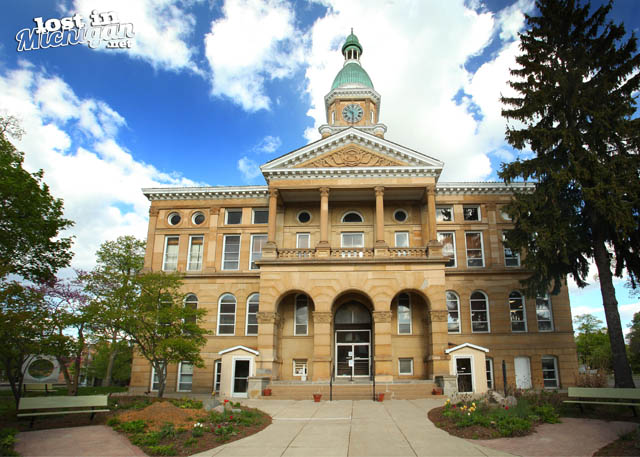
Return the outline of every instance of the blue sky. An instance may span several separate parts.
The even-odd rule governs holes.
[[[42,168],[54,195],[64,198],[66,215],[77,222],[72,232],[76,237],[74,267],[90,268],[99,243],[126,233],[146,237],[148,203],[140,191],[140,187],[263,184],[258,165],[318,138],[317,126],[324,123],[323,99],[343,61],[338,49],[352,26],[364,48],[362,63],[382,97],[381,121],[389,127],[387,138],[445,161],[444,181],[494,181],[501,162],[513,160],[517,154],[504,141],[505,120],[501,117],[498,96],[510,93],[506,83],[518,49],[518,32],[524,28],[523,12],[533,13],[533,0],[433,0],[413,1],[329,0],[288,2],[273,0],[74,0],[58,1],[22,0],[5,2],[0,20],[0,113],[18,116],[27,135],[17,144],[26,154],[26,166],[33,170]],[[76,14],[88,22],[91,11],[115,13],[114,24],[130,24],[134,32],[130,48],[119,50],[76,45],[17,52],[16,33],[37,26],[33,18],[58,19]],[[570,285],[574,314],[592,312],[604,319],[597,283],[581,291]],[[624,21],[627,31],[639,33],[640,15],[636,0],[616,0],[610,18],[617,22]],[[630,297],[621,280],[616,286],[622,319],[625,324],[640,307],[639,298]]]

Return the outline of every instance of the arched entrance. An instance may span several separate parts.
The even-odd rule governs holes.
[[[335,363],[335,376],[344,378],[361,377],[369,377],[371,373],[372,347],[372,320],[370,311],[365,305],[356,300],[349,300],[337,308],[334,319]]]

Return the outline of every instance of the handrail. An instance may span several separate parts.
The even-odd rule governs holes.
[[[328,400],[332,401],[332,389],[334,374],[334,364],[332,359],[331,363],[331,367],[330,382],[330,399]]]

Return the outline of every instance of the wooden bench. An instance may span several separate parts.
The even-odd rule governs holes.
[[[596,404],[622,406],[631,406],[635,417],[637,414],[636,408],[640,406],[640,389],[628,388],[596,388],[568,387],[568,397],[580,400],[567,400],[563,403],[574,403],[579,404],[581,411],[583,412],[582,404]]]
[[[24,397],[20,399],[17,417],[31,417],[31,422],[30,426],[33,427],[34,420],[38,416],[58,415],[82,413],[91,413],[91,421],[97,412],[109,412],[108,405],[108,401],[109,395],[88,395],[86,396],[65,396],[43,397]]]
[[[54,391],[54,385],[51,383],[23,383],[23,392],[25,393],[36,392],[40,393],[45,392],[43,393],[47,394]]]

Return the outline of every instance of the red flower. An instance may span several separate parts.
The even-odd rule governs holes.
[[[508,410],[510,408],[507,406],[505,406],[505,410]]]
[[[452,405],[452,408],[456,408],[456,405]]]
[[[218,429],[221,428],[221,426],[219,423],[217,427]]]
[[[232,414],[229,418],[231,421],[233,418]]]
[[[227,400],[226,398],[224,401],[225,404],[229,402],[228,398]]]

